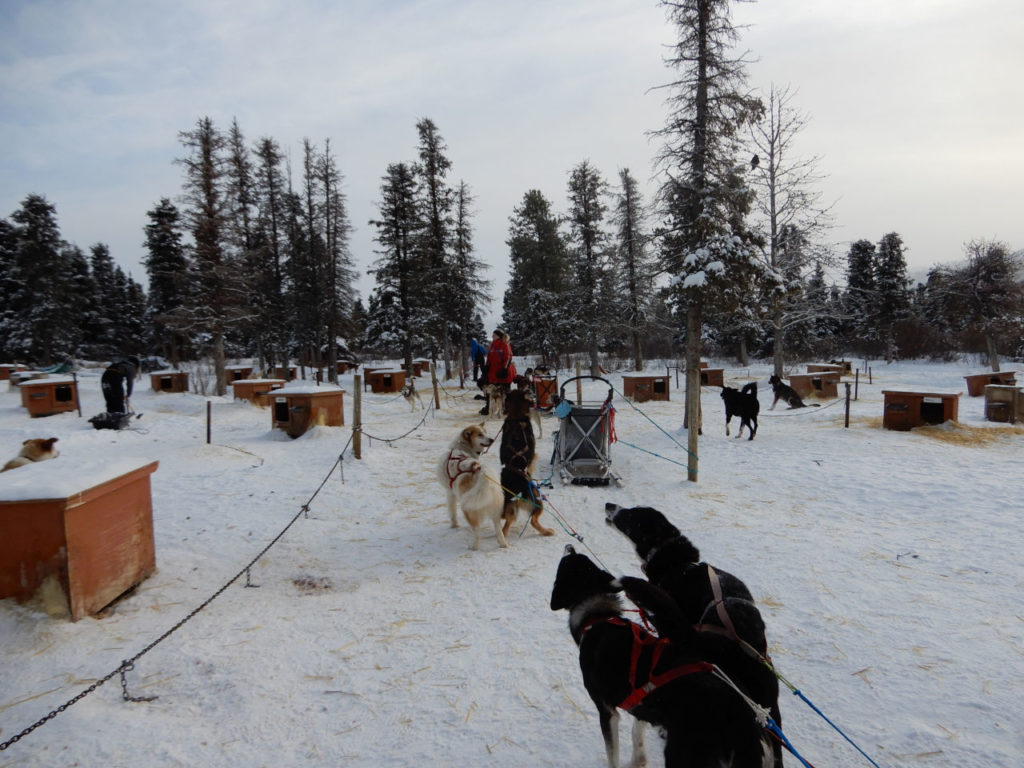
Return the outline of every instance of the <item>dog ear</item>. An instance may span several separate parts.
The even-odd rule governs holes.
[[[55,437],[51,437],[41,442],[47,451],[48,450],[52,449],[53,445],[59,440]]]

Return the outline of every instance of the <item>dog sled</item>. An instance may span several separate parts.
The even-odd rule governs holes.
[[[552,463],[556,467],[563,484],[602,486],[614,483],[621,486],[621,479],[611,471],[610,445],[615,441],[614,426],[614,409],[611,402],[615,392],[608,380],[599,377],[586,375],[572,378],[562,384],[555,408],[555,413],[559,419],[559,427],[554,436],[555,448]],[[587,400],[583,393],[582,380],[590,380],[600,382],[607,386],[607,396],[602,400]],[[575,382],[580,382],[577,386],[577,402],[566,397],[566,387]]]

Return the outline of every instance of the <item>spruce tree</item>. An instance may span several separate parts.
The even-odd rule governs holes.
[[[508,241],[510,265],[509,283],[503,298],[503,323],[518,353],[538,354],[544,363],[553,363],[560,352],[568,348],[574,338],[574,324],[566,306],[565,298],[571,290],[571,268],[566,244],[559,230],[559,221],[549,202],[539,190],[530,190],[524,194],[523,201],[511,215]]]
[[[667,125],[656,134],[665,142],[657,161],[666,178],[659,191],[659,207],[663,217],[662,256],[664,266],[673,278],[676,302],[686,317],[686,421],[689,431],[688,479],[696,482],[700,395],[699,369],[704,306],[736,306],[759,270],[752,237],[743,222],[752,202],[749,189],[742,177],[746,165],[739,162],[739,134],[758,114],[761,104],[745,91],[745,59],[729,54],[738,37],[730,19],[730,0],[687,0],[663,3],[679,37],[667,62],[680,75],[669,86]]]
[[[592,377],[600,374],[599,345],[606,316],[599,303],[600,287],[606,277],[608,248],[608,236],[604,228],[604,219],[607,208],[605,199],[608,184],[588,161],[583,161],[570,172],[568,187],[569,208],[567,216],[569,253],[573,263],[575,282],[574,299],[571,311],[577,322],[578,334],[585,340]]]
[[[282,169],[284,157],[279,145],[272,138],[264,137],[257,143],[254,191],[257,211],[256,228],[256,243],[250,258],[253,294],[259,298],[254,304],[254,336],[260,361],[269,363],[269,368],[288,365],[289,315],[286,298],[289,294],[287,262],[288,256],[288,184]]]
[[[154,208],[147,212],[149,222],[144,228],[146,254],[143,261],[148,277],[149,295],[150,336],[162,354],[176,367],[182,358],[188,337],[181,331],[176,330],[172,317],[183,312],[189,301],[189,261],[182,239],[181,218],[178,210],[168,198],[162,198]]]
[[[428,268],[420,259],[422,252],[417,246],[424,224],[414,170],[406,163],[389,164],[380,186],[379,218],[369,222],[377,231],[375,240],[381,247],[376,252],[379,256],[372,271],[376,279],[375,296],[371,296],[368,324],[376,333],[394,340],[394,344],[401,352],[404,368],[411,368],[413,349],[427,345],[435,326],[435,313],[423,304],[425,294],[421,289]]]
[[[895,337],[896,324],[909,317],[910,298],[908,290],[907,268],[902,239],[897,233],[889,233],[883,237],[878,246],[873,269],[875,293],[874,298],[873,319],[876,330],[884,345],[886,363],[891,363],[895,359],[897,351]]]
[[[870,240],[862,239],[851,244],[847,257],[846,281],[847,286],[844,298],[844,315],[846,319],[844,331],[847,341],[866,353],[876,351],[878,337],[873,324],[874,300],[876,288],[874,267],[876,255],[875,245]]]
[[[644,366],[642,343],[649,326],[649,305],[653,298],[655,267],[648,249],[649,235],[646,230],[644,205],[637,181],[626,168],[619,171],[619,187],[616,193],[611,222],[615,229],[615,248],[613,252],[615,271],[618,277],[617,300],[622,309],[611,314],[619,322],[619,330],[629,335],[635,371],[642,371]]]

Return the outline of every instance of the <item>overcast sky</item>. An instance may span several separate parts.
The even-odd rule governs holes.
[[[656,0],[305,0],[0,0],[0,216],[8,217],[29,193],[43,194],[56,208],[63,238],[84,248],[107,242],[116,261],[146,285],[141,262],[146,214],[162,197],[178,198],[182,186],[180,133],[205,115],[226,130],[234,117],[250,142],[270,135],[300,161],[303,136],[320,146],[329,138],[343,175],[354,234],[351,246],[360,274],[376,259],[369,218],[376,216],[381,178],[389,163],[416,160],[417,120],[431,117],[448,146],[453,184],[464,179],[476,197],[476,247],[496,283],[491,317],[498,317],[507,274],[507,220],[528,189],[540,189],[559,211],[565,211],[567,172],[586,158],[613,183],[623,166],[648,183],[655,146],[645,135],[664,121],[663,92],[651,89],[672,79],[662,57],[675,36]],[[915,277],[934,264],[958,260],[966,240],[999,239],[1024,249],[1024,8],[1023,0],[765,0],[735,7],[735,21],[743,26],[741,45],[756,61],[749,66],[750,86],[788,85],[797,92],[793,104],[811,118],[796,145],[801,154],[820,157],[822,200],[835,203],[834,249],[844,255],[850,241],[900,232]],[[364,300],[373,284],[365,276],[359,284]]]

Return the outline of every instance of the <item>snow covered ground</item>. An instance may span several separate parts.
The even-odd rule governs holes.
[[[30,420],[15,393],[0,383],[0,461],[12,457],[25,438],[57,436],[68,473],[97,460],[159,460],[152,479],[157,573],[102,615],[73,623],[36,605],[0,600],[0,742],[6,742],[151,645],[127,675],[129,694],[159,697],[150,703],[123,702],[118,675],[0,753],[0,766],[604,766],[605,758],[596,714],[581,681],[565,614],[548,610],[552,578],[571,528],[615,574],[640,573],[628,543],[603,523],[604,502],[657,506],[695,541],[704,558],[745,579],[761,605],[776,668],[881,767],[1010,767],[1024,764],[1021,706],[1024,695],[1024,517],[1021,513],[1024,428],[985,422],[982,398],[967,398],[964,378],[977,364],[875,363],[871,385],[862,378],[847,430],[838,400],[816,409],[769,411],[768,365],[726,369],[727,384],[758,380],[762,412],[756,440],[725,438],[719,390],[704,389],[699,483],[685,482],[686,455],[659,427],[683,443],[681,394],[635,407],[616,397],[618,442],[611,451],[623,488],[562,487],[556,477],[544,520],[560,532],[549,539],[516,525],[507,551],[486,535],[480,552],[469,551],[470,530],[449,528],[433,466],[457,430],[479,418],[472,391],[451,389],[419,428],[401,440],[365,442],[361,462],[349,452],[331,474],[351,428],[317,427],[295,441],[271,427],[271,411],[226,398],[154,393],[141,381],[132,403],[144,414],[128,432],[95,431],[86,418],[102,410],[98,371],[81,372],[83,419],[72,413]],[[871,764],[811,708],[782,688],[783,729],[799,753],[819,768]],[[960,391],[959,424],[900,433],[881,429],[883,388]],[[403,436],[424,417],[395,395],[364,395],[364,432],[379,438]],[[277,543],[244,575],[186,622],[178,624],[229,582],[284,530]],[[540,475],[546,477],[556,419],[545,416]],[[17,477],[32,467],[0,475],[0,499]],[[206,400],[212,400],[212,444],[205,444]],[[651,764],[662,764],[658,739],[650,737]],[[350,422],[352,379],[347,375],[345,411]],[[621,392],[620,374],[608,379]]]

